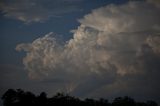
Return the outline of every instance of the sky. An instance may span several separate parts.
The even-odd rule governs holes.
[[[36,93],[44,91],[48,93],[48,96],[51,96],[57,92],[65,92],[78,97],[83,98],[89,97],[94,98],[99,98],[101,97],[111,99],[120,96],[130,96],[140,101],[143,100],[154,100],[160,103],[160,84],[160,33],[160,4],[159,0],[1,0],[0,3],[0,81],[0,95],[2,95],[7,89],[12,88],[16,89],[19,88]]]

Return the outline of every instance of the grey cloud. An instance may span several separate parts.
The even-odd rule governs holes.
[[[16,19],[22,21],[26,23],[37,22],[43,22],[51,18],[52,17],[59,17],[63,14],[76,11],[80,11],[80,9],[78,7],[78,3],[82,1],[73,2],[75,1],[63,0],[20,0],[8,1],[2,0],[0,3],[0,10],[4,15],[6,17]]]
[[[148,37],[147,42],[149,45],[157,55],[160,55],[160,41],[159,43],[160,39],[160,34],[157,35],[153,37]]]
[[[109,33],[113,33],[128,32],[137,32],[145,30],[153,30],[156,25],[159,26],[158,22],[159,23],[160,22],[158,19],[160,18],[159,12],[159,8],[158,10],[155,6],[148,3],[134,2],[129,2],[128,5],[122,5],[118,6],[114,5],[110,5],[106,7],[102,7],[98,9],[93,10],[92,13],[92,14],[85,15],[84,18],[79,20],[83,25],[97,29],[101,31],[105,31]],[[145,18],[147,14],[148,15],[147,18]],[[152,9],[152,10],[149,9],[153,8]],[[134,30],[133,28],[134,26]],[[129,9],[126,9],[127,8]],[[157,17],[154,17],[155,16]]]
[[[0,64],[0,96],[1,96],[5,93],[7,89],[13,88],[14,89],[18,89],[20,88],[24,90],[31,91],[37,94],[38,94],[43,91],[47,92],[48,94],[48,96],[52,96],[57,92],[61,92],[66,90],[65,87],[66,86],[65,83],[67,81],[64,81],[61,79],[52,78],[54,79],[35,80],[30,80],[27,75],[27,71],[22,68],[24,67],[20,67],[16,65],[4,64]],[[2,105],[2,99],[0,102],[0,105]]]
[[[26,51],[28,51],[27,56],[28,57],[24,58],[23,63],[25,64],[26,68],[29,68],[30,72],[30,76],[31,78],[33,74],[34,76],[34,77],[43,76],[45,74],[47,76],[49,71],[54,71],[54,67],[55,69],[59,63],[60,59],[59,60],[59,55],[61,51],[61,47],[56,43],[55,39],[50,36],[53,33],[50,33],[45,36],[45,37],[37,39],[31,44],[21,44],[16,47],[16,50],[20,50],[22,49]]]
[[[147,0],[148,2],[153,4],[159,8],[160,8],[160,1],[158,0]]]
[[[67,43],[63,45],[58,43],[54,37],[54,33],[50,33],[28,44],[21,44],[17,45],[17,50],[24,50],[27,54],[24,58],[23,62],[26,68],[29,72],[29,76],[34,79],[39,78],[43,79],[47,78],[50,79],[59,78],[67,81],[63,84],[69,92],[82,96],[89,95],[94,97],[98,95],[105,96],[104,92],[107,92],[109,96],[113,95],[128,94],[134,95],[135,92],[143,95],[139,95],[140,99],[144,95],[149,96],[153,97],[156,90],[158,95],[160,93],[157,91],[159,79],[160,78],[156,77],[160,75],[159,68],[160,59],[159,50],[160,16],[159,17],[160,9],[152,4],[147,2],[142,1],[140,2],[130,2],[126,4],[122,5],[110,5],[93,10],[90,14],[84,16],[84,18],[79,20],[81,24],[77,29],[73,31],[73,39],[70,39]],[[147,83],[148,84],[146,90],[142,91],[145,87]],[[154,98],[159,98],[156,94]],[[154,82],[149,84],[148,82]]]

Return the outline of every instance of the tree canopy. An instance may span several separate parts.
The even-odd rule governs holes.
[[[80,99],[72,96],[70,96],[67,94],[62,93],[58,93],[52,97],[48,98],[46,93],[44,92],[43,92],[38,95],[36,95],[31,92],[26,91],[26,92],[21,89],[8,89],[3,95],[1,98],[3,101],[3,105],[6,106],[158,106],[158,104],[154,101],[150,101],[152,100],[145,102],[137,102],[133,99],[127,96],[123,97],[119,97],[115,98],[112,102],[109,102],[107,99],[101,98],[98,100],[93,99],[89,98],[87,98],[83,100]]]

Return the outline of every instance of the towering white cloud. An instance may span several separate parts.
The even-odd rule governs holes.
[[[111,88],[113,94],[115,93],[120,94],[124,92],[134,94],[134,88],[139,92],[135,86],[136,82],[138,87],[142,88],[145,83],[145,79],[140,79],[142,78],[153,77],[147,80],[153,82],[154,81],[155,85],[148,83],[148,90],[157,90],[159,86],[158,87],[157,82],[155,79],[159,78],[155,75],[160,75],[158,63],[160,63],[159,51],[160,27],[160,9],[152,3],[142,1],[140,2],[130,2],[126,4],[122,5],[110,5],[93,10],[92,13],[86,15],[78,21],[82,24],[77,29],[72,31],[74,33],[73,38],[69,40],[66,44],[62,45],[58,43],[54,37],[54,33],[50,33],[28,44],[21,44],[17,45],[16,50],[23,50],[27,52],[27,54],[23,61],[26,68],[29,72],[29,76],[32,78],[52,78],[56,77],[58,78],[65,79],[68,84],[69,89],[74,93],[79,94],[98,95],[94,91],[101,92],[102,89],[105,92],[110,92]],[[121,85],[124,85],[125,90],[128,88],[128,91],[123,91],[124,90],[117,87],[124,87]],[[152,93],[148,93],[146,89],[145,91],[146,95],[150,95],[153,97]],[[128,77],[131,80],[127,80]]]
[[[20,51],[22,49],[27,52],[27,56],[24,58],[23,62],[26,67],[29,71],[29,76],[32,78],[36,78],[44,76],[44,75],[47,76],[50,71],[55,71],[55,69],[57,66],[58,63],[59,65],[60,57],[61,47],[57,44],[55,39],[52,37],[50,36],[54,33],[50,33],[46,35],[43,38],[39,38],[35,40],[32,44],[19,44],[16,48],[16,50]]]

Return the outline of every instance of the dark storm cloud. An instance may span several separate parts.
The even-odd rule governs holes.
[[[43,91],[47,92],[48,94],[48,96],[52,96],[54,93],[59,92],[65,91],[66,89],[65,90],[66,85],[66,81],[61,78],[54,78],[46,79],[48,78],[41,80],[30,80],[27,75],[27,71],[22,68],[24,67],[20,67],[15,65],[11,65],[7,64],[8,65],[3,64],[5,65],[0,65],[0,95],[2,96],[6,90],[11,88],[16,89],[20,88],[22,89],[31,91],[36,93],[37,94],[38,94]],[[1,102],[0,100],[0,106],[1,104],[2,100]]]
[[[158,0],[146,0],[151,3],[152,3],[158,7],[159,9],[160,7],[160,1]]]
[[[52,17],[59,17],[64,14],[66,13],[73,12],[81,11],[81,10],[78,5],[82,0],[17,0],[11,1],[4,0],[0,1],[0,10],[4,15],[6,17],[10,18],[17,19],[26,23],[37,22],[43,22],[47,20]]]
[[[81,25],[75,30],[72,30],[73,34],[73,39],[70,39],[67,43],[63,45],[58,43],[55,38],[53,33],[46,34],[44,37],[39,38],[35,40],[31,43],[25,44],[21,44],[17,45],[16,49],[20,51],[20,50],[24,50],[27,54],[23,60],[25,67],[28,71],[30,79],[39,79],[43,80],[48,79],[62,79],[62,82],[63,83],[59,82],[61,86],[54,86],[58,89],[63,86],[65,91],[75,94],[83,96],[91,96],[93,97],[102,96],[102,97],[115,95],[130,95],[136,96],[140,98],[147,98],[152,97],[157,101],[160,94],[158,90],[160,86],[158,85],[159,81],[160,69],[159,65],[160,63],[160,48],[159,44],[160,34],[159,36],[160,30],[160,8],[153,3],[141,1],[137,2],[128,2],[127,4],[119,5],[109,5],[93,10],[92,13],[86,15],[81,19],[79,21]]]

